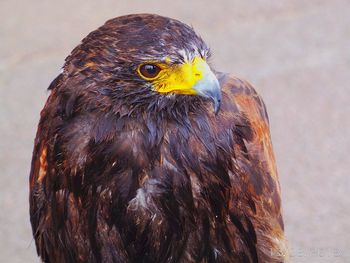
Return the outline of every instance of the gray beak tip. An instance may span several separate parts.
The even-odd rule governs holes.
[[[217,116],[220,110],[221,106],[221,98],[220,98],[214,101],[214,112],[216,116]]]
[[[211,72],[209,72],[203,79],[196,84],[194,88],[198,93],[200,95],[212,101],[215,115],[218,115],[219,112],[221,107],[222,98],[220,85],[215,75]]]

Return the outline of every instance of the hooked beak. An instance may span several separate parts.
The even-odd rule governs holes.
[[[208,69],[201,80],[197,81],[193,88],[197,93],[198,95],[206,98],[212,101],[215,115],[217,115],[220,109],[222,96],[221,98],[221,89],[218,80],[212,71],[211,71],[208,66]]]
[[[219,112],[221,103],[221,91],[219,82],[207,63],[202,57],[195,57],[193,60],[179,65],[173,66],[168,69],[166,67],[162,70],[161,70],[158,78],[162,81],[154,81],[155,89],[160,93],[171,93],[201,96],[210,100],[213,102],[215,115]]]

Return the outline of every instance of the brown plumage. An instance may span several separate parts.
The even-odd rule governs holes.
[[[137,69],[143,62],[160,61],[168,66],[171,72],[196,56],[207,62],[209,55],[207,46],[189,27],[178,21],[154,15],[130,15],[111,20],[85,38],[66,60],[63,72],[50,84],[51,93],[42,112],[35,143],[30,178],[30,216],[38,254],[44,262],[285,262],[285,247],[279,183],[269,132],[269,125],[264,103],[249,83],[227,74],[215,73],[222,93],[183,94],[181,90],[163,93],[155,88],[155,82],[141,77]],[[215,115],[210,99],[222,107]]]

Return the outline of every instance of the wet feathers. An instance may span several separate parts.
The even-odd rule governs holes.
[[[280,189],[270,137],[268,119],[263,101],[249,83],[227,74],[216,73],[222,91],[222,105],[218,115],[213,114],[211,102],[199,96],[175,94],[161,94],[152,89],[151,85],[136,74],[136,67],[144,61],[170,59],[174,64],[183,62],[185,56],[193,54],[207,58],[210,52],[202,39],[188,26],[176,20],[154,15],[130,15],[111,20],[88,35],[66,60],[63,71],[50,85],[50,95],[42,112],[34,147],[30,183],[30,217],[37,251],[43,262],[284,262],[285,244],[281,211]]]

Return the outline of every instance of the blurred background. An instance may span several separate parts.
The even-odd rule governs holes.
[[[233,73],[237,76],[251,81],[266,102],[270,118],[272,138],[278,165],[283,196],[283,203],[286,232],[291,253],[291,262],[350,262],[350,181],[349,177],[350,163],[349,155],[350,141],[350,0],[287,0],[275,1],[271,0],[241,1],[236,0],[216,1],[212,0],[188,1],[149,0],[145,1],[120,1],[114,0],[44,1],[34,0],[28,1],[0,0],[0,212],[0,262],[38,262],[29,222],[28,203],[28,179],[33,143],[40,112],[48,95],[46,88],[59,72],[65,58],[81,39],[109,19],[123,14],[147,12],[173,17],[192,25],[211,47],[213,54],[213,62],[217,70]]]

